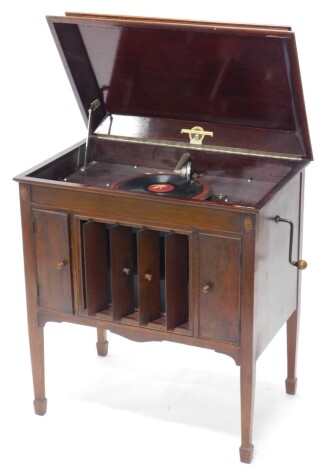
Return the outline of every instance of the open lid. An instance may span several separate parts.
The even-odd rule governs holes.
[[[86,121],[91,104],[98,98],[101,104],[92,115],[92,130],[96,129],[106,115],[132,117],[140,122],[146,120],[146,126],[140,125],[142,138],[153,138],[153,128],[157,138],[173,140],[177,142],[188,142],[188,137],[181,133],[181,127],[201,126],[213,136],[206,141],[213,146],[280,155],[284,158],[312,159],[312,154],[307,123],[294,34],[289,28],[155,19],[120,17],[68,13],[66,17],[47,17],[49,24],[81,110]],[[169,135],[165,134],[164,128],[169,128]]]

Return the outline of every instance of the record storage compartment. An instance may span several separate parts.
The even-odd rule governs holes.
[[[83,315],[95,316],[104,319],[140,326],[177,331],[186,334],[190,334],[189,323],[189,239],[188,235],[143,228],[97,222],[90,220],[81,220],[81,250],[83,285]]]

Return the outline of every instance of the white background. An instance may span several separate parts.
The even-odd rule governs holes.
[[[296,33],[309,125],[315,160],[307,169],[303,253],[310,266],[303,274],[301,331],[299,355],[299,383],[296,397],[287,396],[283,390],[286,371],[285,338],[283,329],[258,361],[254,434],[255,454],[253,469],[307,468],[308,464],[326,470],[336,467],[333,461],[335,441],[335,364],[335,219],[333,198],[335,194],[335,54],[334,18],[331,12],[332,1],[321,0],[317,2],[219,0],[154,2],[150,1],[50,1],[40,2],[7,2],[2,8],[0,37],[1,57],[0,79],[1,179],[1,250],[0,409],[0,469],[32,468],[36,470],[110,468],[121,470],[135,467],[164,470],[169,468],[220,469],[243,468],[239,462],[240,428],[239,397],[239,369],[230,358],[210,351],[166,343],[134,343],[109,334],[110,352],[107,358],[97,358],[95,351],[95,330],[63,324],[47,324],[46,329],[46,377],[48,412],[43,418],[33,414],[29,352],[27,338],[21,238],[17,186],[11,178],[85,137],[85,127],[45,20],[44,15],[76,11],[253,23],[291,25]]]

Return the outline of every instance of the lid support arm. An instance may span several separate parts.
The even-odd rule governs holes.
[[[93,111],[94,111],[99,108],[101,104],[99,99],[97,97],[91,104],[89,109],[88,110],[88,126],[87,131],[86,146],[85,150],[84,163],[82,169],[81,167],[81,171],[85,171],[87,167],[87,162],[89,151],[90,140],[92,131],[92,117]]]

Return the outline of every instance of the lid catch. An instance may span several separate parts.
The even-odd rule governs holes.
[[[213,137],[213,132],[211,131],[205,131],[202,127],[198,126],[195,126],[191,129],[181,129],[181,133],[183,134],[185,133],[189,134],[190,142],[192,144],[196,144],[201,145],[204,137],[207,136]]]

